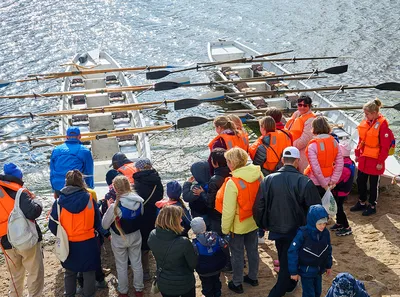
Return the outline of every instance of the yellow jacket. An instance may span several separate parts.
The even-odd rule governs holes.
[[[255,222],[253,217],[248,218],[241,222],[240,223],[239,217],[239,213],[237,201],[238,194],[238,190],[235,184],[232,180],[229,180],[226,185],[224,196],[222,214],[222,232],[225,234],[231,233],[230,232],[238,234],[245,234],[255,230],[258,228]],[[239,168],[231,172],[232,176],[243,179],[247,182],[253,182],[262,177],[260,166],[251,164],[246,166]]]

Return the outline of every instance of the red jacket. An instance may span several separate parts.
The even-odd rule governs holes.
[[[355,149],[355,155],[358,159],[358,169],[364,173],[372,175],[380,175],[384,173],[385,169],[385,160],[387,159],[389,151],[391,145],[390,132],[388,125],[385,120],[380,127],[379,134],[379,138],[380,150],[379,155],[377,159],[374,158],[361,156],[359,149]],[[377,164],[382,164],[382,170],[377,170],[376,168]],[[361,147],[360,146],[361,139],[360,139],[357,147]],[[375,124],[376,120],[374,120],[371,125]]]

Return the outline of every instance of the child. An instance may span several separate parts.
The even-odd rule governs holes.
[[[350,155],[351,148],[348,143],[343,142],[339,144],[343,157],[344,161],[344,165],[342,174],[338,182],[332,192],[337,204],[336,224],[329,229],[332,231],[336,231],[336,236],[344,236],[352,234],[352,230],[349,224],[345,213],[343,208],[343,204],[351,190],[353,185],[355,170],[355,163],[351,160]]]
[[[167,183],[167,194],[168,198],[165,198],[155,203],[156,207],[160,209],[167,205],[174,205],[179,207],[182,208],[183,212],[182,220],[181,224],[184,229],[183,233],[181,234],[187,237],[188,237],[188,232],[190,229],[191,216],[189,211],[186,207],[184,203],[181,198],[182,188],[180,184],[176,181],[172,181]]]
[[[288,256],[289,272],[292,279],[298,281],[300,274],[303,292],[302,297],[320,297],[322,290],[322,275],[325,271],[330,276],[332,263],[332,249],[329,232],[326,228],[328,218],[328,214],[323,206],[319,205],[314,205],[309,208],[307,219],[307,226],[300,227],[288,251]]]
[[[363,283],[356,279],[349,273],[339,273],[335,278],[332,283],[332,285],[328,291],[326,297],[368,297],[370,296],[367,292]]]
[[[226,264],[226,258],[224,250],[227,248],[227,244],[225,240],[220,237],[217,233],[212,231],[206,232],[206,225],[202,217],[197,217],[192,220],[191,224],[192,230],[196,237],[193,241],[193,246],[198,257],[198,263],[196,267],[196,270],[202,282],[202,294],[206,297],[221,297],[221,288],[220,273]]]

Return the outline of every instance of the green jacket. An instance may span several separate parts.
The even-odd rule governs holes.
[[[178,235],[171,231],[158,228],[152,230],[148,239],[148,244],[156,260],[157,268],[161,265],[168,248],[172,243],[174,239],[176,239],[165,258],[163,267],[158,279],[159,291],[167,295],[179,295],[184,294],[191,290],[195,285],[194,270],[197,264],[197,257],[194,251],[192,244],[188,238]]]

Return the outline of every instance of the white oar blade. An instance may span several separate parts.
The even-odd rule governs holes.
[[[190,84],[190,78],[188,77],[179,77],[174,79],[170,79],[167,81],[171,82],[175,82],[181,84]]]
[[[210,92],[202,95],[197,98],[204,101],[212,101],[221,100],[225,98],[224,91],[213,91],[215,92]]]

